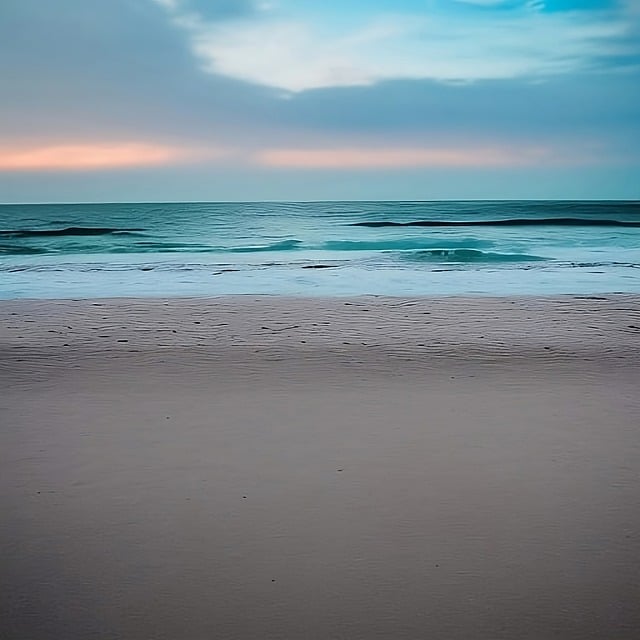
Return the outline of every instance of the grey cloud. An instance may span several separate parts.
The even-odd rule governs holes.
[[[515,137],[584,135],[591,132],[640,130],[640,74],[599,74],[559,78],[542,83],[519,81],[490,81],[459,85],[450,85],[426,81],[392,81],[370,87],[311,91],[299,94],[279,105],[272,114],[273,120],[303,126],[311,125],[336,134],[347,132],[364,135],[374,135],[378,132],[394,135],[446,136],[455,133],[469,136],[477,134]]]
[[[202,72],[187,47],[182,33],[173,27],[161,7],[147,0],[59,0],[45,3],[39,0],[4,0],[0,5],[0,41],[3,45],[0,60],[0,132],[5,139],[16,136],[73,133],[90,135],[99,132],[116,134],[128,129],[140,133],[179,135],[199,130],[203,135],[225,132],[238,120],[244,127],[254,112],[256,103],[271,95],[269,91],[227,79],[213,77]]]
[[[626,148],[640,133],[640,78],[638,72],[573,75],[536,84],[520,81],[488,81],[462,85],[448,85],[431,81],[391,81],[372,86],[308,91],[283,99],[276,91],[202,72],[189,50],[183,32],[173,26],[165,10],[150,0],[55,0],[1,0],[0,5],[0,40],[3,50],[0,60],[0,133],[4,140],[21,137],[123,135],[175,138],[201,144],[220,142],[247,146],[309,144],[325,139],[349,144],[359,140],[398,144],[417,144],[461,139],[550,140],[595,136]],[[252,2],[209,2],[198,0],[192,8],[208,12],[208,18],[238,15],[254,9]]]

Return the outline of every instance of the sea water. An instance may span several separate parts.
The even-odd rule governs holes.
[[[341,295],[540,295],[570,293],[640,292],[640,202],[618,201],[451,201],[443,202],[390,202],[74,204],[0,205],[0,298],[67,298],[141,296],[215,296],[228,294]]]

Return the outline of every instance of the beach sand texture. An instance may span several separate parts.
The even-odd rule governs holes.
[[[374,639],[637,639],[640,622],[640,297],[625,295],[540,298],[316,299],[241,296],[213,299],[46,301],[0,302],[0,542],[2,549],[0,639]]]

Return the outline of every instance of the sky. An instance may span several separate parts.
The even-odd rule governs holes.
[[[534,199],[640,199],[640,0],[54,0],[0,0],[0,202],[106,202],[140,201]]]

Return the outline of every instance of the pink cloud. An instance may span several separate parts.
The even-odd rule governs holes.
[[[66,144],[26,148],[22,147],[0,148],[0,171],[82,171],[168,165],[184,161],[202,154],[188,149],[151,143],[123,142],[121,143],[90,143]],[[209,156],[215,154],[212,152],[205,154]]]
[[[254,157],[255,162],[264,166],[276,168],[320,169],[381,169],[431,167],[472,167],[477,168],[535,164],[549,158],[549,151],[541,148],[519,149],[515,150],[495,147],[485,148],[383,148],[283,149],[268,149],[257,153]]]

